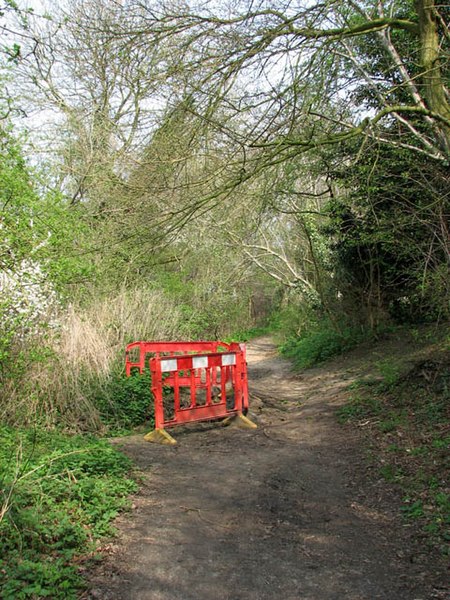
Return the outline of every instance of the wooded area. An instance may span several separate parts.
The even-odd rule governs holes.
[[[4,0],[0,4],[1,19],[0,140],[0,287],[0,414],[7,438],[15,441],[17,428],[25,427],[79,433],[127,430],[148,419],[148,381],[126,380],[122,369],[125,344],[136,339],[240,339],[259,327],[275,330],[286,351],[304,366],[340,352],[393,327],[448,323],[450,315],[449,242],[450,141],[449,34],[450,7],[432,0],[361,0],[335,1],[251,0],[166,2],[162,0],[76,0],[53,3]],[[4,494],[0,525],[8,512],[10,497]]]

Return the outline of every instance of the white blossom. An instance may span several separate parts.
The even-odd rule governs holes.
[[[61,303],[53,285],[48,279],[40,263],[29,259],[23,259],[14,270],[6,270],[0,271],[0,305],[3,331],[10,333],[21,338],[37,334],[46,327],[58,327],[56,316]]]

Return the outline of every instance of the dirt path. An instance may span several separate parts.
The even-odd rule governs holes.
[[[106,600],[367,600],[426,600],[445,597],[433,586],[441,577],[409,546],[408,531],[401,523],[382,487],[365,476],[366,463],[359,449],[358,439],[337,423],[333,412],[345,397],[344,390],[362,367],[358,362],[335,363],[294,376],[288,362],[278,357],[270,339],[260,338],[249,345],[248,354],[252,414],[259,426],[257,430],[247,431],[211,425],[176,430],[177,447],[169,447],[147,444],[140,435],[120,440],[124,451],[132,457],[144,474],[144,483],[131,514],[121,517],[119,524],[121,533],[118,541],[91,580],[90,598]]]

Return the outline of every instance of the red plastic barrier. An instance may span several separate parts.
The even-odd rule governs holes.
[[[255,426],[243,416],[248,410],[248,387],[245,345],[236,343],[212,342],[135,342],[127,346],[126,361],[126,372],[129,376],[134,367],[143,373],[147,356],[152,356],[149,360],[155,409],[155,431],[145,437],[151,441],[176,442],[163,430],[181,424],[238,416],[246,421],[246,426]],[[133,351],[138,351],[137,360],[129,357]]]
[[[171,356],[203,352],[217,352],[220,348],[229,349],[231,345],[220,341],[182,341],[170,342],[160,341],[156,342],[140,341],[127,344],[126,351],[126,373],[129,377],[133,368],[138,368],[141,375],[145,368],[145,363],[147,355],[156,356],[167,355]],[[133,361],[129,356],[137,351],[138,353],[138,360]]]

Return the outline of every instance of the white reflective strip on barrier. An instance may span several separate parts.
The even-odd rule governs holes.
[[[224,354],[222,357],[222,366],[226,366],[235,365],[236,363],[236,355],[234,354]]]
[[[161,370],[162,372],[166,372],[177,371],[177,359],[162,359],[161,362]]]
[[[207,368],[208,366],[208,357],[206,356],[201,356],[197,357],[193,357],[192,362],[192,366],[194,369],[203,368]]]

